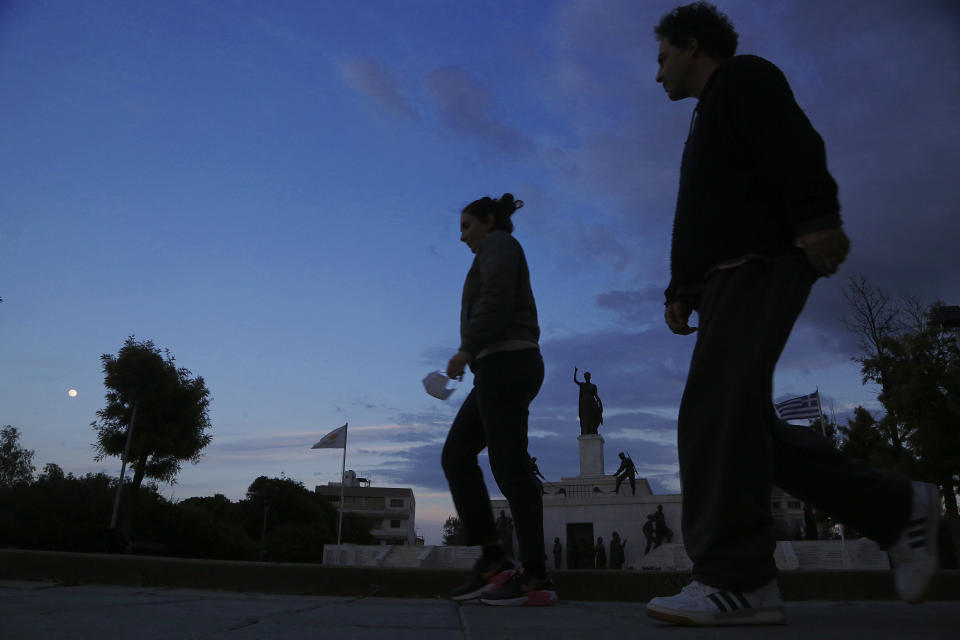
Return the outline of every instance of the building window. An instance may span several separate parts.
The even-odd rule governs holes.
[[[403,506],[403,499],[394,498],[390,498],[390,507],[393,508],[402,508]]]
[[[788,504],[788,508],[796,509],[801,508],[801,502],[799,501],[788,501],[787,506]]]
[[[772,508],[775,509],[780,509],[781,507],[781,501],[773,501],[772,504]]]
[[[381,497],[365,496],[346,496],[344,499],[344,508],[358,510],[383,510],[385,507],[385,498]]]
[[[390,528],[400,528],[401,524],[400,526],[401,521],[398,519],[392,519],[394,520],[390,520]]]

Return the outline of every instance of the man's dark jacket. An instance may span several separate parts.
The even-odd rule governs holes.
[[[828,172],[823,141],[798,105],[784,75],[776,66],[760,57],[745,55],[728,59],[716,69],[701,92],[683,154],[678,198],[673,231],[670,284],[665,292],[666,302],[683,301],[695,309],[707,276],[718,267],[745,259],[771,259],[801,252],[796,243],[798,237],[807,233],[841,226],[836,183]]]

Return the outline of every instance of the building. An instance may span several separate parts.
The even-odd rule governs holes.
[[[804,504],[798,499],[788,494],[774,485],[771,495],[771,509],[778,540],[801,540],[805,538],[805,517]]]
[[[372,522],[371,535],[382,545],[407,545],[422,544],[423,540],[417,538],[415,530],[415,498],[411,488],[372,487],[368,479],[357,477],[353,470],[347,470],[345,474],[342,488],[344,513],[352,513]],[[340,508],[341,483],[331,482],[324,486],[316,486],[315,490],[318,495],[336,508]]]

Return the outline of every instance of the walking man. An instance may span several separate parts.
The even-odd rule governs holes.
[[[816,432],[778,420],[771,402],[774,367],[816,279],[834,274],[850,247],[839,213],[836,184],[828,171],[824,143],[796,102],[784,74],[768,60],[748,55],[735,56],[737,35],[727,17],[705,1],[674,8],[655,29],[659,47],[657,79],[671,100],[698,99],[683,153],[672,240],[671,279],[666,291],[665,323],[677,335],[698,333],[678,416],[678,449],[684,506],[681,524],[686,550],[693,563],[693,582],[675,596],[654,598],[646,605],[649,616],[687,625],[774,624],[785,622],[773,556],[775,535],[770,499],[773,484],[862,532],[891,553],[898,592],[908,603],[921,601],[935,572],[940,496],[937,488],[845,458]],[[698,328],[688,324],[693,310],[698,314]]]

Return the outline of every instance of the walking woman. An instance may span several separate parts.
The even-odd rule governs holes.
[[[540,334],[527,263],[522,247],[513,236],[512,214],[524,204],[508,193],[497,199],[485,197],[469,204],[461,213],[461,239],[475,255],[463,288],[460,325],[461,345],[446,367],[448,377],[459,378],[468,364],[474,374],[474,385],[453,422],[442,452],[442,464],[457,512],[467,534],[468,544],[482,546],[482,552],[468,580],[450,593],[453,600],[480,598],[483,603],[494,605],[547,605],[556,602],[556,590],[546,573],[541,490],[529,466],[528,443],[528,406],[538,393],[545,372],[538,344]],[[509,503],[519,548],[520,571],[501,546],[477,454],[488,449],[489,463],[498,487]]]

